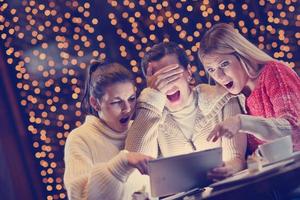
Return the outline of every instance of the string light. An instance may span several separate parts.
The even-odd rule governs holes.
[[[127,0],[123,1],[107,0],[106,10],[101,13],[101,18],[98,18],[101,5],[97,2],[67,1],[63,4],[58,4],[53,1],[46,3],[22,0],[20,6],[0,0],[0,40],[3,45],[3,55],[7,63],[14,71],[17,80],[16,87],[20,92],[19,101],[28,118],[28,135],[31,139],[35,157],[40,167],[41,182],[44,186],[46,199],[67,199],[66,193],[63,187],[63,150],[68,133],[77,126],[81,126],[83,114],[80,110],[80,96],[82,92],[86,69],[91,58],[104,59],[112,57],[116,57],[134,73],[136,82],[139,88],[144,82],[140,68],[140,60],[151,46],[162,41],[175,41],[185,48],[192,65],[192,70],[196,79],[206,82],[206,74],[197,58],[197,50],[201,45],[199,41],[205,31],[218,22],[226,22],[234,24],[237,29],[261,49],[269,52],[274,58],[285,61],[290,67],[295,68],[300,65],[300,61],[297,55],[300,44],[300,32],[295,28],[300,26],[300,16],[297,10],[297,0],[273,1],[260,0],[256,7],[246,1],[239,3],[233,0],[221,2],[208,0],[200,1],[190,1],[182,0],[177,2],[152,0]],[[110,44],[111,38],[115,38],[114,43]],[[267,13],[263,17],[258,13]]]

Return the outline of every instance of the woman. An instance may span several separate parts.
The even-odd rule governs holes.
[[[82,125],[71,132],[67,139],[65,150],[65,167],[64,182],[68,193],[69,199],[127,199],[131,199],[132,193],[137,191],[144,187],[145,179],[136,170],[132,173],[134,168],[138,169],[141,174],[146,174],[147,170],[146,163],[151,157],[138,153],[123,151],[124,143],[133,113],[135,109],[136,99],[136,91],[134,82],[132,77],[128,70],[118,63],[101,63],[95,60],[90,67],[86,81],[85,94],[82,105],[87,114],[85,121]]]
[[[210,77],[214,79],[217,84],[222,86],[229,92],[236,95],[241,93],[246,96],[246,109],[248,115],[240,114],[229,118],[216,126],[207,139],[215,141],[219,138],[223,136],[230,138],[238,133],[244,132],[249,133],[248,140],[249,150],[253,152],[262,141],[269,141],[287,135],[292,135],[294,151],[300,150],[300,84],[300,80],[296,73],[282,63],[272,58],[248,41],[229,24],[220,23],[212,27],[203,37],[201,41],[201,46],[198,53],[199,57]]]
[[[223,139],[217,143],[207,142],[206,138],[215,125],[228,117],[232,116],[241,112],[238,102],[236,97],[227,93],[223,88],[202,84],[193,88],[189,86],[192,79],[189,61],[184,49],[172,42],[164,42],[154,46],[147,52],[142,60],[142,69],[147,80],[147,87],[142,92],[138,100],[136,116],[135,120],[129,131],[126,141],[126,150],[141,152],[154,157],[162,156],[165,157],[209,149],[216,147],[222,147],[224,166],[215,169],[210,175],[212,179],[220,179],[228,176],[244,168],[244,158],[246,146],[246,136],[241,134],[231,139]]]

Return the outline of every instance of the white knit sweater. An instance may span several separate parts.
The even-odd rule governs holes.
[[[188,153],[195,151],[204,150],[222,146],[223,162],[238,160],[242,163],[244,163],[245,152],[246,148],[246,134],[237,134],[234,138],[230,139],[223,138],[214,143],[206,140],[208,134],[213,130],[214,126],[228,117],[241,113],[241,111],[237,96],[232,96],[221,88],[216,86],[212,86],[205,84],[201,84],[192,90],[198,103],[198,107],[195,121],[193,127],[193,133],[191,139],[186,138],[182,131],[169,112],[165,107],[166,101],[166,96],[156,90],[149,88],[143,90],[138,100],[137,115],[128,133],[125,149],[144,153],[153,157],[163,156],[164,157]]]
[[[126,133],[116,133],[112,130],[100,122],[96,116],[88,115],[83,125],[72,131],[68,137],[65,147],[65,166],[64,183],[70,200],[78,199],[79,200],[91,199],[108,200],[126,200],[130,199],[133,192],[141,190],[143,186],[149,184],[148,176],[143,176],[137,171],[128,166],[127,160],[126,151],[120,151],[123,149],[126,136]],[[147,190],[150,190],[148,186]]]

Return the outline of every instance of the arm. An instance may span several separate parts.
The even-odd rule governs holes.
[[[68,138],[65,148],[65,168],[64,181],[68,194],[69,199],[122,199],[123,193],[123,184],[132,170],[132,167],[128,166],[127,161],[127,157],[126,152],[122,151],[110,160],[107,162],[100,163],[93,165],[89,150],[86,144],[80,138],[72,136]]]
[[[158,143],[157,139],[158,135],[158,131],[157,130],[162,117],[163,110],[166,102],[166,96],[154,89],[146,88],[142,92],[138,100],[137,110],[136,113],[136,117],[133,123],[128,132],[125,148],[129,151],[140,152],[155,158],[158,156]]]
[[[245,168],[245,155],[247,143],[245,134],[241,133],[235,135],[231,138],[222,137],[221,139],[223,159],[224,162],[222,166],[212,169],[208,174],[209,178],[215,181],[225,178]],[[224,106],[222,112],[223,115],[221,120],[225,120],[242,112],[241,110],[236,97],[230,99],[228,103]]]
[[[234,173],[235,172],[239,171],[245,168],[245,156],[247,144],[247,139],[246,134],[242,133],[240,134],[236,134],[234,137],[230,138],[222,137],[223,159],[225,163],[225,166],[229,166],[234,169]],[[236,97],[230,99],[228,103],[224,106],[223,113],[223,120],[224,120],[232,116],[235,116],[241,113],[241,110]]]
[[[294,139],[299,138],[293,142],[299,141],[294,145],[300,147],[300,120],[300,105],[299,101],[300,95],[300,79],[292,70],[280,63],[276,63],[274,67],[269,67],[266,71],[262,80],[264,85],[264,89],[269,98],[269,100],[273,106],[273,112],[272,117],[268,118],[240,115],[241,123],[241,130],[251,133],[261,139],[267,140],[271,140],[287,135],[293,135]]]

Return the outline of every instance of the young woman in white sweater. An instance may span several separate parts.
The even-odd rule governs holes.
[[[147,87],[143,90],[138,99],[136,117],[126,139],[126,150],[141,152],[154,157],[162,156],[164,157],[181,154],[218,147],[222,147],[224,166],[215,169],[208,175],[213,179],[220,179],[229,176],[245,167],[245,162],[246,136],[243,134],[237,135],[231,139],[225,138],[216,143],[210,142],[206,140],[208,135],[216,124],[231,116],[235,115],[242,112],[237,97],[231,95],[223,89],[205,84],[201,84],[195,87],[190,87],[191,75],[192,75],[189,60],[184,49],[178,46],[178,44],[170,42],[164,42],[154,46],[147,52],[142,60],[142,68],[147,81]]]
[[[149,182],[146,176],[140,174],[147,174],[147,161],[152,158],[139,153],[131,152],[123,150],[125,141],[132,116],[135,109],[136,99],[136,90],[133,78],[127,69],[118,63],[103,63],[95,61],[91,64],[86,82],[85,95],[83,99],[82,105],[87,114],[85,121],[82,125],[71,132],[67,139],[65,147],[65,166],[64,183],[70,200],[99,199],[103,200],[132,199],[132,194],[140,190]]]

